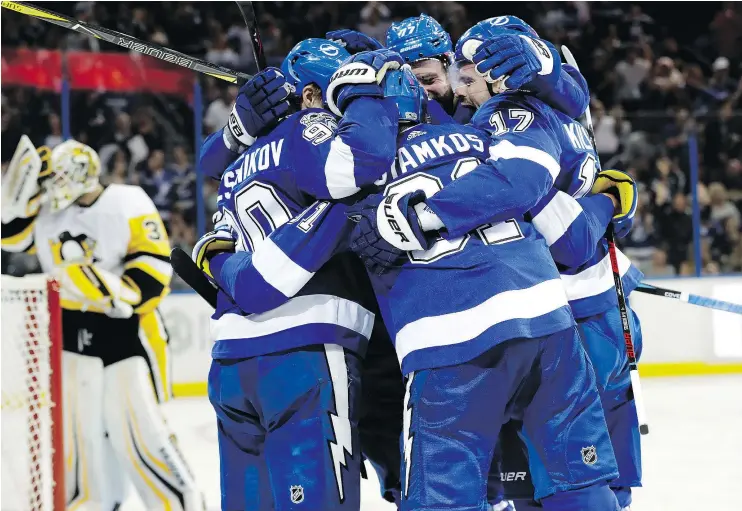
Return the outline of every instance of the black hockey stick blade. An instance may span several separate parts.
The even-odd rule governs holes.
[[[170,256],[171,264],[175,273],[206,301],[214,308],[216,308],[218,291],[208,280],[192,260],[188,254],[179,247],[172,248]]]
[[[257,18],[252,1],[236,1],[238,7],[242,15],[244,21],[249,31],[253,53],[255,55],[258,71],[265,69],[266,65],[266,60],[263,46],[258,27]]]
[[[211,76],[215,78],[240,85],[250,79],[251,75],[220,66],[153,43],[143,41],[123,33],[97,26],[24,2],[16,2],[3,0],[1,4],[4,8],[48,22],[74,31],[81,34],[103,40],[143,54]]]

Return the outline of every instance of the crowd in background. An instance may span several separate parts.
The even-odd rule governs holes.
[[[622,248],[648,276],[691,275],[695,269],[691,196],[696,183],[701,215],[701,264],[704,274],[742,271],[742,24],[742,4],[731,2],[656,3],[592,2],[281,2],[256,2],[262,40],[269,65],[279,65],[288,50],[300,39],[323,36],[328,30],[352,27],[383,41],[391,22],[424,12],[438,19],[455,40],[473,23],[490,16],[514,14],[531,23],[543,39],[571,47],[590,86],[596,139],[603,167],[629,171],[640,184],[639,206],[632,233],[622,241]],[[167,223],[172,242],[188,250],[197,238],[192,109],[185,100],[151,94],[114,94],[101,90],[72,92],[72,135],[100,150],[105,183],[133,183],[141,185],[153,199]],[[245,72],[256,71],[248,32],[233,2],[47,2],[49,8]],[[7,163],[22,132],[28,134],[36,144],[55,145],[62,141],[59,95],[2,86],[2,160]],[[20,47],[113,52],[126,50],[31,18],[2,11],[2,49]],[[202,78],[204,136],[224,126],[238,87],[210,78]],[[691,180],[689,140],[697,140],[698,182]],[[15,262],[3,257],[3,272],[28,272],[28,261]],[[208,183],[203,191],[209,219],[216,195],[214,183]]]

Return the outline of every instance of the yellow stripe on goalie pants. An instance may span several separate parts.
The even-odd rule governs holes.
[[[151,371],[157,373],[152,375],[155,386],[155,393],[160,403],[168,401],[172,398],[172,391],[170,373],[170,365],[168,341],[169,339],[161,314],[156,310],[140,316],[140,338],[142,342],[150,360],[149,366]]]

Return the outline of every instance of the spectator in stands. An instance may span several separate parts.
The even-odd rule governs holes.
[[[360,13],[361,21],[357,28],[361,32],[380,41],[385,41],[386,32],[391,24],[390,20],[391,12],[387,6],[383,2],[369,1],[362,9]]]
[[[181,145],[176,145],[173,150],[173,162],[169,167],[172,178],[172,186],[169,201],[176,208],[183,211],[195,210],[196,202],[196,176],[185,147]]]
[[[689,247],[693,240],[693,233],[692,218],[688,211],[688,204],[687,197],[682,193],[676,193],[672,199],[671,205],[663,207],[658,220],[659,233],[667,248],[667,262],[675,268],[676,272],[680,272],[682,263],[687,260]]]
[[[165,169],[165,159],[163,150],[156,149],[152,151],[146,161],[140,164],[139,172],[143,177],[140,184],[153,201],[164,221],[168,221],[172,207],[171,197],[171,191],[173,184],[173,176],[171,171]]]
[[[630,122],[623,120],[623,111],[620,105],[615,106],[610,113],[606,113],[603,103],[598,100],[594,100],[592,108],[596,146],[602,161],[608,161],[619,152],[623,137],[629,133],[631,129]]]
[[[641,98],[641,88],[649,76],[652,67],[651,60],[651,52],[645,43],[642,54],[636,47],[629,48],[624,59],[617,64],[615,69],[618,77],[618,87],[616,97],[625,104],[636,104]]]
[[[732,218],[739,222],[740,218],[740,212],[734,204],[728,200],[726,187],[722,183],[714,182],[708,186],[710,201],[710,220],[713,222],[725,222],[727,219]]]
[[[727,58],[722,56],[717,58],[712,65],[713,74],[709,81],[709,85],[718,101],[724,101],[736,90],[736,82],[729,77],[729,69],[730,63]]]
[[[47,116],[48,120],[50,134],[45,137],[44,141],[44,145],[48,146],[49,148],[53,148],[59,144],[63,141],[61,122],[60,116],[55,113],[51,113]]]
[[[667,253],[662,249],[660,248],[653,251],[653,253],[650,266],[643,270],[643,271],[647,277],[659,277],[672,276],[676,274],[675,270],[667,261]]]
[[[207,53],[205,57],[207,61],[233,69],[239,66],[240,60],[240,56],[229,46],[227,36],[221,32],[214,37],[211,48]]]
[[[230,86],[223,90],[220,90],[217,96],[209,105],[206,110],[204,121],[204,125],[208,133],[212,133],[225,126],[228,120],[229,114],[239,91],[238,87],[234,86]]]

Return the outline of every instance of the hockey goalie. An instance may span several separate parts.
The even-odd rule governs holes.
[[[62,310],[65,487],[68,509],[113,510],[123,502],[127,479],[131,482],[148,510],[203,510],[203,499],[163,417],[159,405],[171,398],[167,334],[157,307],[167,292],[172,270],[168,261],[169,243],[165,227],[151,199],[137,186],[114,184],[104,187],[99,183],[100,163],[97,153],[88,146],[70,139],[51,150],[45,147],[37,148],[24,135],[2,180],[2,248],[10,252],[36,252],[43,270],[60,281]]]

